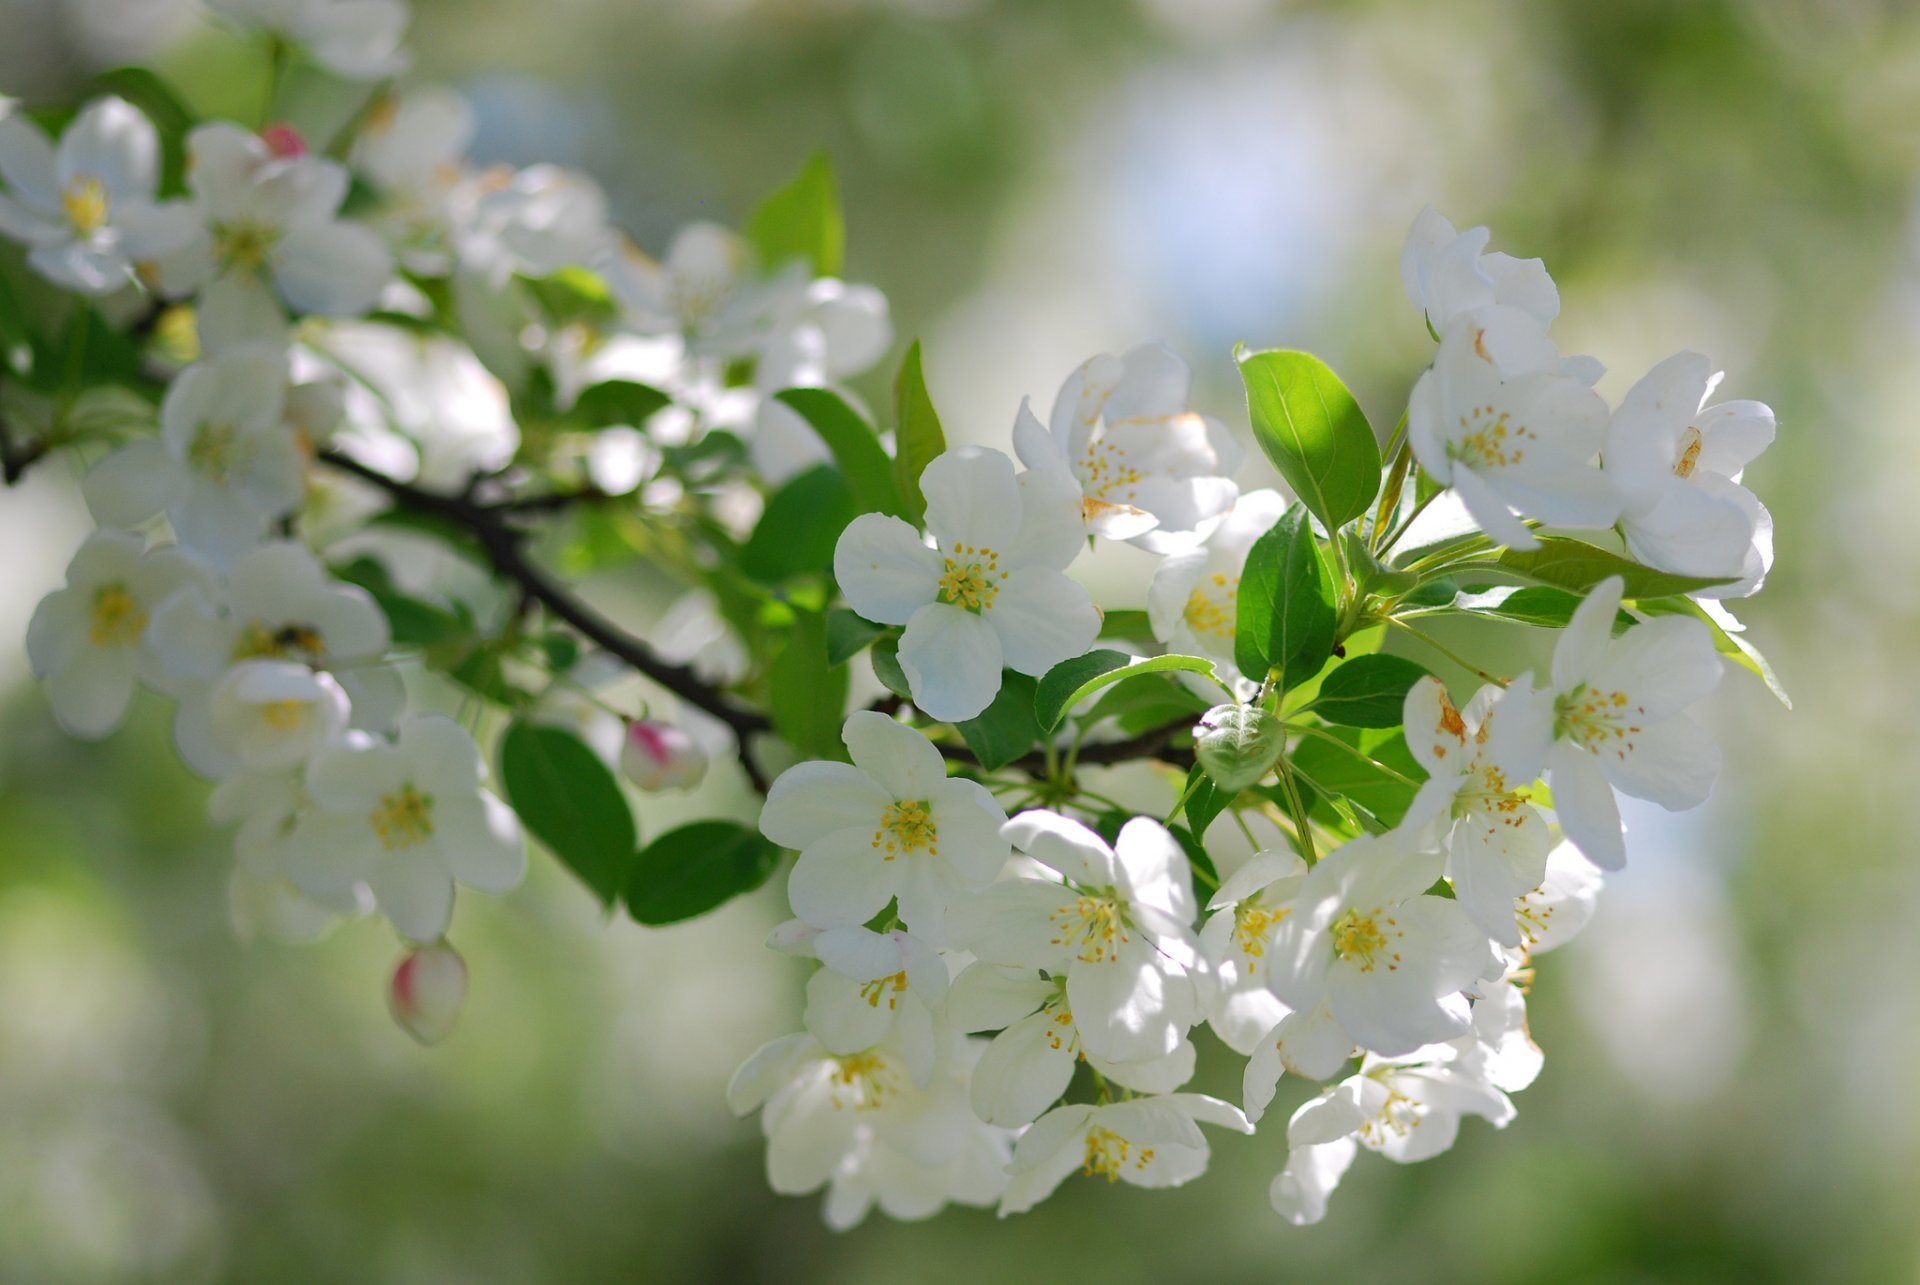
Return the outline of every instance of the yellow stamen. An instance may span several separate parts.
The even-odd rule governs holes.
[[[109,198],[103,184],[97,178],[81,177],[72,181],[62,193],[60,199],[63,210],[76,236],[89,237],[107,223],[109,215]]]
[[[144,633],[148,620],[146,611],[121,582],[101,585],[95,591],[89,625],[89,639],[94,645],[104,647],[126,647],[136,645]]]
[[[370,821],[385,848],[390,851],[403,851],[426,841],[434,832],[431,816],[433,801],[431,796],[420,794],[410,782],[397,792],[382,796],[379,804],[370,816]]]
[[[1361,972],[1371,972],[1383,962],[1388,971],[1397,971],[1401,955],[1391,948],[1391,941],[1404,937],[1404,931],[1398,929],[1396,919],[1385,914],[1383,908],[1377,907],[1370,910],[1349,909],[1332,924],[1331,932],[1335,954],[1342,961],[1357,963]]]
[[[880,824],[871,841],[872,847],[883,852],[883,859],[889,861],[900,855],[924,851],[930,856],[939,856],[937,827],[932,818],[929,802],[915,800],[902,800],[889,805],[883,813]]]

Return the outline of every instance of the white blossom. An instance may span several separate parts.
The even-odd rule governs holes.
[[[1273,965],[1270,957],[1278,927],[1290,913],[1309,870],[1303,859],[1293,852],[1265,850],[1254,853],[1242,866],[1224,878],[1206,907],[1210,913],[1198,936],[1213,983],[1207,994],[1209,1024],[1226,1045],[1244,1055],[1252,1053],[1263,1037],[1285,1017],[1288,1011],[1266,982]]]
[[[1605,441],[1604,467],[1625,500],[1619,526],[1634,557],[1647,565],[1684,575],[1734,578],[1736,583],[1697,591],[1704,597],[1741,597],[1756,591],[1772,563],[1772,519],[1763,505],[1740,481],[1743,469],[1771,443],[1776,432],[1773,411],[1762,403],[1747,400],[1706,405],[1721,377],[1702,354],[1682,352],[1661,362],[1629,391],[1612,416]]]
[[[1160,343],[1137,346],[1117,358],[1105,353],[1090,359],[1070,375],[1057,396],[1045,428],[1023,401],[1012,435],[1020,460],[1031,469],[1064,469],[1073,480],[1088,533],[1130,541],[1152,552],[1171,553],[1196,545],[1234,503],[1238,489],[1231,479],[1244,454],[1224,425],[1189,409],[1191,373],[1186,363]]]
[[[1198,1124],[1206,1123],[1250,1134],[1253,1129],[1239,1109],[1212,1097],[1194,1093],[1172,1093],[1098,1105],[1074,1104],[1060,1106],[1042,1117],[1019,1138],[1009,1170],[1012,1175],[998,1208],[1001,1216],[1024,1212],[1046,1198],[1073,1172],[1143,1188],[1168,1188],[1182,1185],[1203,1173],[1210,1158],[1210,1147]]]
[[[856,518],[840,536],[835,553],[835,578],[856,612],[879,623],[905,626],[898,655],[916,704],[931,717],[948,722],[974,718],[986,708],[1000,688],[1002,666],[1035,676],[1090,647],[1101,620],[1084,588],[1062,574],[1084,543],[1076,514],[1058,503],[1058,494],[1038,491],[1065,481],[1057,471],[1033,473],[1017,480],[1011,461],[1000,452],[961,447],[930,461],[919,480],[927,501],[926,526],[936,545],[930,549],[902,519],[875,513]]]
[[[1403,245],[1400,268],[1407,297],[1437,335],[1459,316],[1494,306],[1517,308],[1535,319],[1544,330],[1559,314],[1559,292],[1540,259],[1522,259],[1485,249],[1492,236],[1486,227],[1472,227],[1461,233],[1430,204],[1416,218]]]
[[[1510,687],[1488,747],[1496,762],[1545,764],[1557,816],[1567,836],[1603,870],[1618,870],[1627,859],[1615,789],[1678,811],[1705,801],[1722,761],[1710,732],[1685,711],[1714,688],[1724,669],[1703,622],[1670,615],[1638,623],[1618,639],[1611,636],[1625,584],[1617,575],[1595,586],[1576,610],[1555,646],[1549,686],[1537,689]]]
[[[240,25],[264,29],[305,47],[319,64],[348,79],[371,80],[396,76],[411,64],[402,43],[409,16],[406,0],[206,0],[212,9]]]
[[[759,825],[770,840],[801,853],[789,878],[789,897],[796,917],[822,928],[862,924],[896,899],[900,917],[921,940],[943,945],[949,902],[962,893],[985,887],[1009,858],[1009,844],[999,831],[1006,815],[980,784],[946,776],[944,759],[924,735],[875,711],[857,711],[846,720],[842,733],[853,763],[806,762],[787,770],[772,785]]]
[[[121,724],[138,678],[156,686],[160,677],[147,642],[152,615],[174,592],[206,581],[206,568],[182,550],[172,547],[150,550],[139,536],[116,530],[100,530],[84,541],[67,568],[65,586],[46,595],[37,606],[27,627],[26,648],[33,674],[45,681],[55,717],[70,734],[91,739],[102,738]]]

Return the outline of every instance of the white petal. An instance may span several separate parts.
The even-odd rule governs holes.
[[[898,658],[908,680],[914,701],[929,717],[946,722],[963,721],[980,715],[992,701],[1000,688],[1002,661],[1000,640],[994,628],[978,615],[949,604],[931,603],[918,609],[908,621],[900,643]]]
[[[525,844],[517,814],[501,800],[483,789],[470,800],[451,798],[440,800],[435,819],[436,841],[455,879],[481,892],[503,893],[519,885],[526,870]]]
[[[844,529],[837,542],[834,557],[834,576],[855,611],[868,619],[888,625],[905,625],[916,610],[934,601],[942,572],[940,556],[923,544],[914,528],[897,517],[876,513],[859,516]]]
[[[897,863],[884,860],[870,829],[850,828],[829,834],[806,845],[789,877],[789,899],[795,915],[807,923],[823,927],[864,923],[892,900],[901,874]]]
[[[369,309],[393,273],[393,263],[387,248],[373,232],[354,224],[336,223],[290,231],[282,241],[274,278],[282,296],[297,313],[326,316],[353,316]]]
[[[973,1109],[984,1122],[1004,1127],[1016,1127],[1035,1121],[1059,1099],[1072,1077],[1076,1059],[1072,1025],[1059,1023],[1052,1009],[1043,1009],[1015,1022],[991,1042],[973,1070],[970,1090]]]
[[[158,438],[142,438],[113,451],[87,472],[81,487],[90,513],[102,526],[135,527],[158,515],[174,501],[182,480],[180,469]]]
[[[782,774],[773,784],[760,817],[761,832],[777,845],[799,851],[829,834],[852,828],[876,828],[893,798],[869,776],[850,764],[817,761],[799,764]]]
[[[919,481],[927,502],[926,525],[945,551],[963,544],[972,548],[1005,549],[1018,529],[1022,507],[1012,462],[1002,453],[978,447],[960,447],[938,456],[925,468]]]
[[[898,800],[928,800],[937,786],[946,780],[945,760],[924,734],[876,711],[864,710],[850,714],[843,728],[843,739],[853,759],[854,766]]]
[[[454,892],[453,879],[437,861],[425,857],[423,851],[398,855],[381,862],[368,881],[381,912],[387,916],[401,934],[417,942],[434,942],[443,935],[450,920]]]
[[[1622,750],[1604,747],[1597,757],[1609,781],[1621,792],[1657,803],[1670,810],[1685,810],[1705,802],[1721,767],[1721,754],[1710,731],[1684,713],[1631,734]]]
[[[1612,788],[1594,756],[1574,746],[1564,743],[1554,746],[1548,760],[1556,814],[1565,833],[1584,855],[1603,870],[1617,870],[1625,866],[1626,858],[1621,819]]]
[[[1101,620],[1084,587],[1056,571],[1040,567],[1029,567],[1011,571],[985,615],[998,635],[1004,665],[1022,673],[1040,677],[1055,664],[1088,651],[1098,635]]]

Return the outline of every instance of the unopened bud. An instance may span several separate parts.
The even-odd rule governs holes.
[[[706,774],[709,760],[704,749],[678,727],[648,719],[629,722],[620,758],[621,769],[642,790],[689,789],[699,784]]]
[[[309,148],[302,134],[292,125],[282,122],[268,125],[261,132],[260,137],[276,159],[289,159],[308,155]]]
[[[388,988],[388,1005],[396,1023],[422,1044],[433,1045],[450,1033],[464,1004],[467,988],[467,974],[463,958],[445,941],[413,949],[396,967]]]

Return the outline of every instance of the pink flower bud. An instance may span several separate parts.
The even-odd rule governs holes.
[[[262,130],[260,136],[274,157],[281,159],[289,159],[308,155],[309,149],[304,138],[296,128],[289,124],[281,122],[268,125]]]
[[[629,723],[620,758],[621,769],[642,790],[689,789],[699,784],[708,769],[707,753],[679,727],[643,718]]]
[[[396,966],[388,990],[389,1009],[395,1021],[421,1044],[432,1045],[444,1038],[451,1030],[463,1006],[467,988],[466,966],[460,955],[445,941],[414,949]]]

